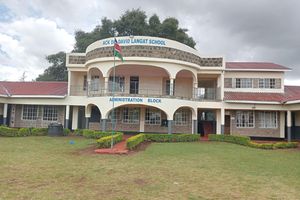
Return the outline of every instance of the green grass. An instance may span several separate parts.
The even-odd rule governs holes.
[[[114,199],[118,200],[135,199],[262,199],[300,199],[300,150],[260,150],[233,144],[213,142],[191,143],[153,143],[144,151],[127,156],[111,155],[101,155],[82,153],[78,150],[90,147],[95,141],[89,139],[69,137],[56,138],[46,137],[0,138],[0,199],[93,199]],[[74,140],[76,144],[70,145],[69,140]]]

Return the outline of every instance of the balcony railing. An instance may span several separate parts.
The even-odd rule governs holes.
[[[115,89],[115,96],[127,96],[146,97],[169,98],[173,98],[193,100],[200,101],[216,101],[220,100],[220,88],[194,88],[191,94],[184,94],[179,92],[175,90],[174,95],[170,95],[169,90],[155,89],[132,88],[119,87]],[[70,96],[86,96],[90,97],[107,96],[112,96],[112,88],[106,89],[99,86],[101,85],[93,85],[89,84],[87,87],[76,85],[71,85],[70,92]]]

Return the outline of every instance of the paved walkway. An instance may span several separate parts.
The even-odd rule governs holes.
[[[130,151],[126,148],[126,140],[133,135],[123,135],[123,140],[120,142],[114,145],[113,148],[97,149],[96,148],[95,153],[104,154],[126,154]]]

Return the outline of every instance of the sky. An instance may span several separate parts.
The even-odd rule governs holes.
[[[91,31],[97,25],[101,25],[101,18],[117,19],[127,10],[138,8],[146,12],[147,16],[157,14],[162,20],[168,17],[178,18],[180,27],[189,29],[188,34],[193,37],[196,42],[196,48],[203,56],[224,56],[226,61],[260,61],[277,63],[292,68],[292,72],[287,72],[285,84],[292,85],[300,85],[300,0],[185,0],[153,0],[149,1],[143,0],[64,0],[0,0],[0,80],[16,81],[20,79],[25,72],[26,81],[32,81],[50,65],[44,57],[61,51],[70,52],[73,48],[75,43],[74,32],[78,30]]]

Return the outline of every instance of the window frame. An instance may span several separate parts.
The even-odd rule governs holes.
[[[277,129],[278,127],[278,112],[274,111],[261,111],[258,113],[259,127],[259,128],[268,129]],[[272,117],[275,117],[275,126],[270,126],[270,124],[267,124],[273,121]],[[268,118],[270,119],[267,119]]]
[[[22,105],[22,107],[21,120],[30,121],[34,121],[38,119],[39,115],[39,106],[37,105]],[[25,114],[24,109],[26,107],[36,107],[36,111],[35,109],[36,114],[35,119],[29,119],[28,115],[27,113],[27,117],[24,118],[24,112]],[[28,110],[27,112],[29,112]],[[32,114],[31,116],[33,116]]]
[[[122,123],[125,124],[139,124],[140,122],[140,108],[129,107],[125,107],[124,109],[123,107],[122,118]],[[137,114],[136,116],[134,115],[137,110]],[[126,115],[128,116],[125,116]]]
[[[255,128],[255,115],[254,111],[236,111],[236,118],[235,122],[236,128]],[[250,122],[250,116],[251,118],[250,113],[252,113],[252,122]],[[248,122],[241,122],[244,120],[248,120]],[[240,120],[239,117],[242,117]],[[251,124],[252,124],[252,126],[248,125]],[[244,119],[242,119],[243,117],[244,115]],[[243,126],[241,125],[244,124]]]
[[[190,110],[186,109],[181,109],[177,111],[174,114],[174,125],[179,126],[185,126],[189,125],[189,124],[191,121],[191,114]],[[179,116],[180,115],[182,116]]]
[[[154,108],[146,108],[145,111],[145,125],[161,125],[161,110]],[[152,118],[151,120],[151,117],[154,117],[154,119]]]
[[[260,78],[259,81],[259,88],[264,89],[276,89],[276,79],[274,78]]]
[[[253,78],[236,78],[235,81],[235,88],[253,88]]]
[[[47,105],[45,106],[43,106],[42,120],[45,121],[58,121],[58,111],[57,106]],[[54,113],[51,113],[50,114],[50,116],[45,116],[45,113],[46,115],[49,114],[49,113],[46,112],[51,112],[49,111],[54,111]],[[45,109],[51,109],[47,111]]]

